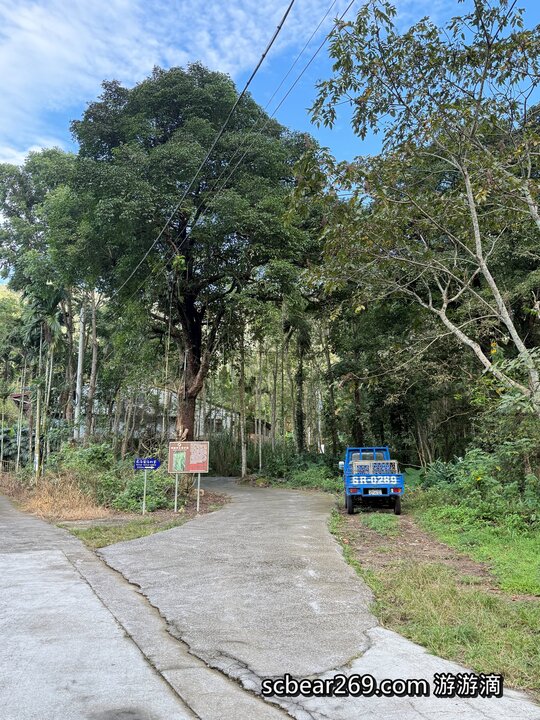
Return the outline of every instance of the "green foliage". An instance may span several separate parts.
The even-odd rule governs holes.
[[[146,507],[149,512],[161,509],[172,507],[173,503],[171,495],[174,485],[170,476],[162,474],[157,471],[148,473],[147,482]],[[139,512],[142,507],[144,487],[144,473],[138,472],[133,478],[128,481],[124,490],[115,497],[112,503],[113,507],[118,510],[133,512]],[[179,504],[184,504],[183,499]]]
[[[275,449],[268,448],[266,455],[264,459],[263,468],[264,475],[273,478],[288,478],[293,471],[307,468],[307,460],[302,456],[297,453],[294,443],[290,441],[276,443]]]
[[[475,559],[487,563],[499,582],[502,589],[512,592],[540,595],[540,530],[535,528],[524,529],[520,516],[509,513],[508,518],[499,517],[497,524],[488,522],[478,517],[476,506],[435,504],[441,500],[432,494],[422,503],[423,509],[417,513],[418,520],[424,528],[434,533],[439,539]]]
[[[83,492],[91,496],[97,504],[123,511],[140,512],[142,507],[144,480],[144,472],[133,472],[133,463],[131,458],[121,461],[115,461],[110,445],[106,443],[97,443],[82,447],[68,443],[61,446],[58,452],[53,455],[47,470],[49,474],[70,474],[78,483]],[[172,477],[161,467],[158,471],[147,472],[147,508],[148,512],[173,506],[174,484]],[[179,506],[185,505],[185,498],[180,489]]]
[[[55,467],[74,470],[86,473],[89,472],[99,472],[105,470],[109,470],[115,465],[115,460],[110,445],[106,443],[96,443],[81,447],[71,443],[67,443],[62,445],[51,461],[51,468],[54,469]]]
[[[225,477],[236,476],[240,474],[241,461],[240,452],[240,444],[236,439],[231,437],[228,433],[220,433],[212,436],[211,442],[210,463],[210,472],[212,475]],[[252,456],[252,453],[247,454]]]
[[[126,478],[116,469],[110,470],[98,473],[95,485],[95,498],[98,504],[108,507],[112,507],[116,498],[123,493],[126,485]]]
[[[290,477],[291,471],[305,469],[320,456],[308,453],[299,456],[292,440],[277,441],[273,450],[269,442],[263,442],[262,449],[262,471],[265,477],[280,478]],[[238,439],[225,432],[213,434],[211,438],[210,467],[210,474],[217,476],[238,476],[241,468],[241,447]],[[259,454],[257,442],[247,441],[247,466],[248,474],[253,474],[259,472]]]
[[[287,484],[291,487],[297,487],[319,489],[328,492],[337,493],[343,491],[343,483],[342,479],[338,477],[328,468],[322,465],[310,465],[305,469],[292,471],[289,476]]]
[[[449,462],[444,462],[440,460],[435,460],[428,468],[428,469],[424,476],[422,483],[424,487],[440,486],[444,486],[454,482],[456,475],[455,465]]]
[[[325,462],[320,456],[306,454],[302,456],[292,455],[288,461],[282,456],[274,456],[271,460],[263,469],[260,479],[262,483],[266,483],[280,487],[315,489],[332,493],[343,492],[343,480],[336,475],[335,469]]]
[[[459,507],[459,511],[469,520],[488,521],[500,526],[511,529],[525,531],[530,527],[540,526],[540,483],[536,475],[524,472],[522,456],[529,443],[521,441],[504,442],[495,452],[490,453],[478,448],[469,450],[463,458],[459,458],[450,464],[438,461],[431,464],[426,471],[423,482],[423,487],[430,490],[433,496],[443,497],[446,503]]]
[[[399,533],[399,519],[396,515],[377,512],[368,512],[360,514],[361,521],[364,525],[384,536],[391,537],[397,537]]]

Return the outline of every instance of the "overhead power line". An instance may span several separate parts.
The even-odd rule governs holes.
[[[260,135],[264,130],[296,86],[322,49],[327,41],[332,31],[330,29],[288,89],[283,97],[262,126],[258,129],[256,134]],[[269,106],[283,84],[294,68],[338,0],[333,0],[300,52],[280,82],[270,99],[265,105],[265,109]],[[232,176],[248,153],[253,144],[253,137],[252,141],[212,198],[203,200],[203,210],[221,194]],[[165,268],[168,261],[176,254],[172,251],[157,264],[151,272],[127,298],[129,300],[140,291],[151,276],[157,271]],[[165,227],[132,274],[113,295],[117,294],[125,285],[144,261],[163,233]],[[351,0],[337,20],[342,20],[356,1]],[[232,155],[231,160],[235,157],[245,144],[248,139],[244,139]],[[225,168],[214,183],[213,190],[217,187],[226,170]],[[202,211],[195,224],[199,223],[205,217]],[[291,3],[278,29],[281,27],[292,5]],[[272,43],[278,35],[274,34]],[[180,250],[181,244],[176,250]],[[261,62],[256,67],[260,67]],[[254,77],[253,73],[250,81]],[[255,127],[258,121],[254,123]],[[177,207],[181,204],[181,200]]]
[[[273,35],[261,56],[258,62],[244,86],[241,92],[237,97],[227,116],[204,158],[201,162],[187,187],[182,194],[181,198],[174,207],[166,222],[149,248],[127,278],[113,294],[113,296],[119,293],[131,279],[159,241],[171,222],[183,202],[193,187],[199,175],[225,131],[228,124],[236,109],[243,98],[279,34],[296,0],[291,0]]]

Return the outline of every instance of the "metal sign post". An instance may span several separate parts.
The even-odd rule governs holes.
[[[175,478],[175,488],[174,509],[174,513],[178,512],[177,506],[178,494],[178,487],[179,477],[178,473],[176,473]]]
[[[198,475],[197,484],[197,505],[196,512],[199,513],[200,497],[200,486],[201,474],[199,471]]]
[[[144,474],[144,482],[143,497],[142,514],[144,515],[146,512],[146,503],[147,483],[147,470],[145,467]]]
[[[144,484],[143,489],[142,512],[143,516],[146,513],[147,479],[147,470],[157,470],[161,464],[159,460],[154,458],[136,458],[134,461],[134,471],[144,470]]]

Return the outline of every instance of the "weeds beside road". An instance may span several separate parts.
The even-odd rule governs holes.
[[[61,525],[79,537],[90,547],[97,548],[117,542],[147,535],[182,524],[196,515],[196,495],[191,478],[182,476],[178,496],[178,513],[173,513],[175,479],[162,468],[148,473],[146,499],[147,515],[141,517],[144,480],[144,473],[134,473],[132,460],[116,461],[111,448],[104,444],[92,444],[83,447],[65,445],[52,458],[43,476],[35,480],[31,468],[25,467],[18,473],[0,474],[0,491],[6,493],[22,510]],[[228,501],[224,495],[203,492],[200,503],[200,513],[212,512]]]
[[[526,689],[540,699],[540,656],[539,652],[540,602],[537,598],[517,598],[502,591],[487,568],[465,558],[423,532],[406,516],[371,513],[348,516],[341,510],[334,510],[330,523],[330,530],[342,545],[345,558],[371,587],[375,595],[374,612],[384,626],[394,630],[425,647],[430,652],[463,664],[478,672],[501,672],[509,686]]]
[[[157,532],[174,528],[183,524],[190,518],[182,514],[173,520],[164,520],[159,517],[152,516],[108,524],[96,523],[83,528],[73,524],[59,523],[59,527],[63,527],[80,539],[89,547],[93,549],[98,549],[118,542],[125,541],[147,536]]]

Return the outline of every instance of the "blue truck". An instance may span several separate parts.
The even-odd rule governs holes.
[[[363,447],[359,448],[347,447],[345,454],[345,460],[339,463],[344,478],[345,504],[348,514],[353,514],[356,505],[378,505],[393,508],[395,515],[401,515],[401,499],[404,493],[404,477],[399,471],[397,460],[391,460],[389,447]]]

